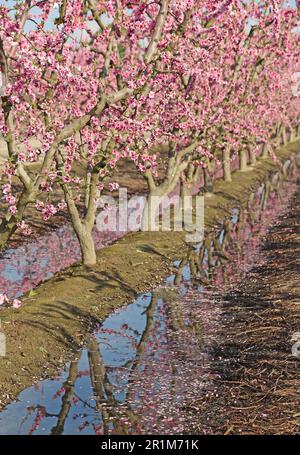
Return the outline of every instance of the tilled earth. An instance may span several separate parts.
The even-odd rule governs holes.
[[[300,187],[294,196],[289,209],[269,231],[257,260],[257,266],[251,270],[240,284],[219,298],[222,311],[222,332],[215,344],[212,354],[213,360],[212,369],[217,373],[213,382],[201,397],[190,405],[190,412],[197,414],[197,423],[192,430],[194,433],[227,434],[300,434],[300,332],[300,305],[299,263],[300,255]]]

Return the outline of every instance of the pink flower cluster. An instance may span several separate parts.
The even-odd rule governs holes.
[[[16,309],[18,309],[20,308],[22,303],[21,302],[20,300],[16,298],[11,302],[10,301],[7,296],[6,294],[0,294],[0,306],[7,305],[7,306],[11,306]]]

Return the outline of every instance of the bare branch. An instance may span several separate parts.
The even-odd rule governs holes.
[[[15,46],[12,48],[10,54],[9,52],[9,57],[12,58],[15,56],[17,49],[17,45],[19,42],[22,36],[28,16],[31,5],[31,0],[25,0],[26,5],[20,19],[20,25],[19,32],[14,41]]]
[[[158,44],[160,40],[162,35],[163,29],[167,16],[169,8],[170,0],[161,0],[160,6],[160,10],[157,18],[156,23],[152,37],[146,51],[144,58],[145,63],[148,64],[152,61],[156,52]]]
[[[102,32],[105,28],[105,26],[102,20],[98,10],[97,5],[94,0],[87,0],[87,3],[89,8],[92,13],[93,17],[95,21],[98,25]]]
[[[146,180],[147,179],[150,190],[150,191],[155,189],[156,186],[155,183],[152,173],[150,170],[147,170],[144,175],[145,175]]]

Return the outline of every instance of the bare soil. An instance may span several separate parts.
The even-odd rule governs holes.
[[[297,340],[292,340],[293,334],[300,331],[300,181],[299,188],[293,199],[289,209],[270,230],[261,249],[261,256],[263,263],[252,269],[241,283],[220,298],[220,304],[223,309],[221,334],[212,353],[212,370],[219,374],[200,399],[190,405],[190,412],[197,412],[198,422],[192,431],[196,433],[257,435],[300,434],[300,348],[298,357],[292,355],[292,346]]]

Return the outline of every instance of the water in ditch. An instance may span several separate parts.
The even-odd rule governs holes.
[[[214,346],[222,329],[222,309],[218,297],[222,292],[236,282],[240,281],[253,266],[263,262],[263,258],[259,253],[259,246],[262,238],[281,212],[287,207],[289,198],[295,189],[295,183],[286,180],[278,173],[266,180],[249,198],[247,207],[235,208],[230,215],[216,231],[206,236],[202,243],[194,245],[185,259],[174,264],[176,271],[165,280],[165,284],[152,291],[141,295],[130,304],[112,313],[101,325],[97,326],[84,348],[78,352],[78,356],[53,378],[41,381],[21,392],[17,400],[9,404],[0,415],[0,434],[180,434],[189,432],[190,420],[196,416],[187,412],[187,407],[201,392],[207,382],[211,381],[216,374],[211,368]]]

